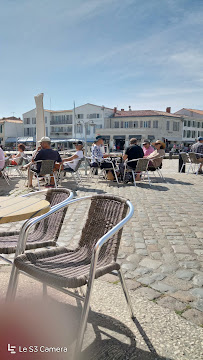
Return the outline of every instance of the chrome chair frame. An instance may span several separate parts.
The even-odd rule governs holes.
[[[64,293],[83,301],[84,303],[80,320],[79,332],[76,343],[75,351],[75,355],[79,354],[81,350],[89,312],[90,304],[90,300],[94,283],[97,263],[100,251],[103,245],[130,220],[134,212],[134,208],[132,204],[129,200],[125,200],[129,210],[128,214],[121,221],[98,240],[93,249],[88,282],[87,283],[87,288],[85,296],[82,296],[77,293],[73,293],[65,288],[43,283],[43,294],[46,295],[47,293],[47,286],[52,287]],[[88,196],[77,199],[69,200],[71,201],[66,200],[59,204],[54,206],[48,213],[42,215],[37,218],[32,219],[23,224],[20,234],[17,248],[15,258],[20,254],[24,253],[29,230],[41,220],[46,218],[50,215],[65,207],[82,200],[89,200],[95,196]],[[21,271],[15,267],[14,262],[13,265],[8,287],[6,298],[6,302],[14,301],[17,289],[19,274]],[[118,271],[118,275],[120,279],[122,287],[131,317],[133,320],[134,316],[132,305],[127,288],[124,277],[120,268]],[[24,272],[21,273],[33,277]]]
[[[148,180],[148,182],[151,187],[151,181],[149,176],[148,169],[149,160],[145,158],[139,158],[137,159],[127,160],[125,161],[125,165],[123,181],[125,184],[125,178],[126,172],[132,172],[133,180],[135,188],[136,186],[136,181],[135,179],[137,174],[141,172],[139,171],[143,171],[145,173],[141,175],[141,181],[143,176],[143,181],[145,177],[147,174]],[[139,166],[140,164],[144,159],[146,163],[146,165],[147,166],[143,167],[143,170],[139,170]],[[137,163],[136,168],[131,168],[129,165],[129,163],[134,162],[136,161]],[[142,166],[141,167],[142,169]]]
[[[192,168],[192,170],[197,176],[198,174],[198,172],[200,168],[201,164],[202,163],[198,162],[198,159],[196,155],[200,155],[203,156],[203,154],[196,153],[192,152],[189,152],[188,155],[190,160],[190,164],[187,174],[189,173],[190,168]],[[197,164],[197,171],[195,168]],[[194,164],[194,169],[193,167]]]
[[[57,188],[57,184],[54,172],[53,170],[54,168],[54,160],[38,160],[33,163],[35,166],[37,163],[41,163],[41,165],[40,172],[38,173],[34,171],[29,167],[28,170],[28,177],[29,177],[31,173],[37,178],[38,186],[39,190],[41,189],[40,187],[39,176],[42,175],[44,177],[48,177],[50,181],[51,176],[52,177],[54,178],[54,183],[56,188]],[[43,167],[43,162],[53,162],[53,167],[52,171],[46,172],[46,170],[44,174],[43,170],[42,165]],[[29,179],[28,180],[29,182]]]

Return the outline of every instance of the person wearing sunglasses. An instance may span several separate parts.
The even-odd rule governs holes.
[[[149,162],[148,170],[152,170],[153,171],[157,169],[155,168],[161,167],[163,158],[165,154],[165,152],[166,144],[160,140],[158,140],[154,143],[151,144],[155,147],[155,149],[151,154],[146,157],[151,160],[153,160]]]

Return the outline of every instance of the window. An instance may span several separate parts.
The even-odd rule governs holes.
[[[77,114],[77,118],[79,119],[83,119],[84,117],[84,115],[82,114]]]
[[[60,116],[52,116],[51,119],[50,123],[51,125],[60,124],[72,124],[72,115],[64,115]],[[45,121],[46,123],[46,119],[45,117]]]
[[[148,121],[148,128],[151,128],[151,121]]]
[[[188,121],[184,120],[184,126],[187,126],[187,122]]]
[[[36,124],[36,118],[34,118],[36,117],[32,118],[32,124]]]
[[[3,125],[0,125],[0,133],[4,132],[3,131]]]
[[[91,119],[100,118],[101,117],[99,113],[93,113],[91,114],[87,114],[87,118]]]
[[[191,122],[192,121],[188,120],[188,125],[186,126],[190,127],[191,126]]]
[[[131,121],[129,121],[129,128],[132,128],[133,126],[133,122]]]
[[[119,121],[115,121],[114,124],[114,128],[119,128]]]
[[[123,128],[123,124],[124,124],[122,120],[121,122],[121,128]]]
[[[170,129],[170,121],[167,121],[166,124],[166,130],[169,131]]]
[[[46,127],[46,136],[48,136],[48,127]]]
[[[129,122],[125,122],[125,128],[129,128]]]
[[[136,128],[138,128],[138,121],[134,121],[133,123],[133,127]]]
[[[202,129],[203,127],[203,121],[202,123]]]
[[[147,128],[147,124],[148,125],[146,120],[145,122],[144,120],[144,128]]]
[[[190,138],[191,136],[191,131],[189,130],[187,130],[187,138]]]
[[[47,117],[45,117],[45,123],[47,123]]]
[[[140,128],[144,127],[143,126],[143,121],[140,121]]]
[[[102,129],[102,125],[100,124],[94,126],[96,127],[94,128],[98,129]]]
[[[192,131],[192,138],[195,138],[196,136],[196,132],[194,131]]]
[[[24,118],[24,124],[30,124],[30,118]]]
[[[197,127],[200,128],[200,122],[197,122]]]
[[[193,121],[192,124],[193,127],[196,127],[196,121]]]
[[[76,133],[81,133],[79,134],[83,133],[83,128],[82,124],[77,124],[76,127]]]
[[[183,132],[183,136],[185,139],[186,135],[186,130],[184,130]]]
[[[174,120],[173,125],[173,131],[179,131],[179,122],[175,122]]]
[[[153,122],[153,128],[158,128],[158,121],[156,120],[154,121]]]

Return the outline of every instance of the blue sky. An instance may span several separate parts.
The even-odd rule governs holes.
[[[88,102],[109,107],[127,108],[130,104],[133,109],[149,109],[164,110],[168,106],[172,106],[172,113],[184,107],[203,109],[203,0],[36,0],[0,0],[0,116],[12,116],[12,111],[16,117],[35,107],[34,96],[41,92],[44,92],[44,107],[49,109],[51,100],[51,108],[55,110],[66,109],[72,109],[74,99],[77,106]]]

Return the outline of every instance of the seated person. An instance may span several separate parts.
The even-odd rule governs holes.
[[[102,136],[100,135],[99,134],[96,138],[96,139],[92,146],[91,150],[92,154],[91,159],[91,167],[96,167],[96,168],[100,167],[101,169],[105,169],[112,168],[112,164],[110,162],[103,160],[111,155],[107,154],[104,154],[102,150],[102,148],[104,144],[104,140]],[[108,176],[108,172],[107,170],[107,174]]]
[[[150,141],[147,139],[146,138],[143,142],[143,148],[142,148],[144,153],[144,157],[145,157],[149,156],[153,151],[154,153],[154,148],[150,145]]]
[[[74,144],[76,149],[76,153],[70,157],[66,158],[62,160],[63,164],[61,168],[63,170],[68,171],[72,172],[71,171],[75,170],[76,167],[78,163],[78,161],[82,159],[84,155],[83,152],[83,143],[82,141],[78,141],[73,143]],[[55,169],[59,169],[60,165],[59,164],[55,164]]]
[[[25,145],[21,143],[21,144],[18,145],[18,151],[17,155],[13,155],[11,159],[9,161],[11,165],[18,165],[20,158],[21,158],[25,155],[24,153],[25,149]]]
[[[200,166],[198,172],[200,174],[202,173],[203,161],[203,137],[199,137],[197,140],[197,142],[191,146],[191,151],[197,154],[196,155],[197,160],[200,164]]]
[[[4,168],[5,164],[5,157],[4,152],[1,146],[0,147],[0,176],[1,174],[1,170]]]
[[[137,139],[135,138],[131,138],[130,140],[130,144],[125,151],[123,158],[124,161],[127,161],[127,164],[130,168],[135,169],[137,164],[137,161],[128,162],[127,160],[131,160],[136,159],[143,158],[144,154],[144,153],[141,147],[137,145]],[[120,164],[120,170],[121,176],[123,179],[124,174],[125,164],[123,163]],[[140,178],[141,174],[139,172],[136,177],[136,180],[140,180]]]
[[[154,171],[155,170],[159,167],[161,167],[162,163],[163,157],[165,154],[165,150],[166,144],[160,140],[157,140],[156,142],[151,145],[155,146],[155,150],[148,156],[146,157],[149,159],[154,160],[149,162],[148,170]]]
[[[41,150],[39,150],[35,156],[36,157],[33,157],[31,166],[30,167],[31,170],[36,172],[39,173],[40,171],[41,164],[40,160],[54,160],[55,162],[62,163],[62,161],[58,151],[51,149],[51,141],[49,137],[42,137],[40,141],[39,142],[41,146]],[[28,183],[28,187],[32,187],[32,179],[33,175],[31,172],[29,175]],[[52,177],[51,176],[50,185],[47,186],[54,187],[54,178]],[[34,162],[36,162],[39,161],[36,167],[34,166]]]

